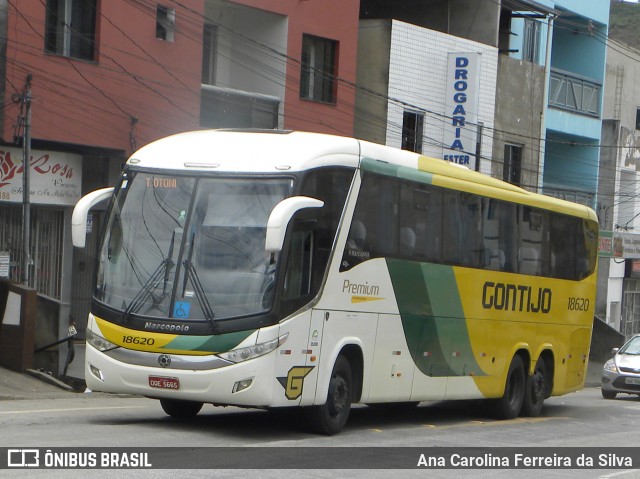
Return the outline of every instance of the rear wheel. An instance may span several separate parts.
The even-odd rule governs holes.
[[[540,415],[544,401],[548,394],[548,385],[546,367],[543,359],[539,358],[536,364],[533,375],[527,375],[525,385],[525,392],[522,410],[522,416],[536,417]]]
[[[613,391],[610,391],[602,389],[601,392],[604,399],[615,399],[617,395],[617,393]]]
[[[309,425],[314,432],[329,435],[333,435],[341,431],[346,423],[350,413],[353,384],[351,367],[345,356],[338,356],[332,372],[325,404],[308,408],[305,412]]]
[[[523,362],[520,356],[515,355],[512,360],[507,375],[504,394],[501,398],[492,400],[491,409],[494,416],[500,419],[512,419],[516,417],[520,414],[524,400],[525,390],[525,375]]]
[[[160,399],[161,406],[165,413],[174,418],[182,418],[180,419],[195,417],[199,412],[203,406],[202,402],[191,401],[171,399]]]

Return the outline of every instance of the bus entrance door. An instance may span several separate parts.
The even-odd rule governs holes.
[[[320,398],[325,399],[327,394],[329,382],[337,357],[342,354],[348,358],[352,371],[352,378],[362,378],[363,384],[362,396],[366,396],[366,388],[370,380],[371,366],[373,359],[373,346],[375,342],[376,332],[377,313],[347,311],[325,310],[319,309],[313,311],[310,330],[309,349],[315,353],[308,357],[307,365],[317,365],[311,374],[317,371],[316,398],[316,405]],[[362,361],[353,359],[359,355],[363,356]],[[317,357],[312,361],[316,351],[318,351]],[[357,372],[354,368],[361,368]],[[357,389],[355,383],[353,387]]]
[[[371,378],[371,387],[369,397],[370,402],[410,401],[412,390],[412,386],[415,370],[415,365],[408,349],[399,315],[385,314],[379,314],[377,333],[375,339],[375,348]]]

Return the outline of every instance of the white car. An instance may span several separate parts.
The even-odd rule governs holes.
[[[614,399],[618,393],[636,394],[640,396],[640,333],[631,337],[620,349],[614,348],[613,351],[616,354],[604,364],[601,381],[601,388],[602,396],[606,399]]]

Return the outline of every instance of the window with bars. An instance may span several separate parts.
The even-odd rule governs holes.
[[[218,29],[216,25],[210,24],[205,24],[203,28],[203,45],[202,68],[202,72],[201,83],[208,85],[216,85],[216,57],[218,38]]]
[[[31,254],[33,265],[29,272],[30,282],[29,286],[37,290],[39,294],[61,300],[64,228],[64,214],[63,210],[40,207],[31,207]],[[0,222],[3,226],[0,230],[0,251],[7,251],[10,256],[9,279],[18,282],[22,281],[22,272],[24,261],[24,247],[22,237],[23,214],[21,205],[0,206]]]
[[[523,146],[521,145],[505,144],[504,151],[503,180],[512,184],[519,186],[521,182],[522,170],[522,158]]]
[[[327,103],[336,103],[336,82],[338,42],[333,40],[304,34],[302,45],[302,57],[300,98]]]
[[[67,57],[88,60],[94,60],[96,47],[96,22],[97,0],[47,0],[46,5],[45,36],[45,51]]]
[[[410,111],[405,111],[403,114],[402,137],[401,149],[415,152],[422,153],[423,134],[424,114]]]
[[[535,63],[538,62],[540,46],[541,30],[540,22],[534,19],[525,19],[523,41],[523,60]]]
[[[173,42],[175,34],[176,10],[162,5],[157,5],[156,14],[156,38],[169,42]]]

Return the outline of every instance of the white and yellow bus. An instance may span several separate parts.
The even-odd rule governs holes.
[[[301,407],[312,428],[328,435],[343,429],[352,405],[458,399],[487,399],[499,418],[539,415],[545,398],[578,390],[584,383],[595,299],[597,217],[590,208],[530,192],[448,162],[354,139],[309,133],[217,130],[186,133],[159,140],[137,151],[127,162],[118,186],[90,193],[80,200],[73,213],[73,244],[84,246],[87,213],[95,203],[110,198],[109,214],[98,255],[97,280],[88,324],[85,374],[88,387],[96,391],[137,394],[159,399],[165,412],[178,418],[197,414],[204,403],[262,408]]]

